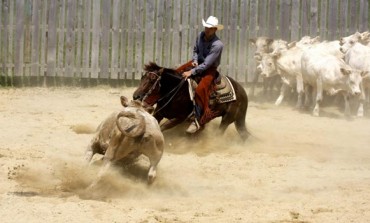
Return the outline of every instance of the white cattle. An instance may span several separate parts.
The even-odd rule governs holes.
[[[148,173],[148,182],[149,184],[153,182],[156,176],[156,169],[158,164],[162,157],[164,145],[164,138],[157,121],[142,105],[141,102],[135,101],[128,102],[127,98],[123,96],[121,98],[121,102],[124,107],[121,111],[114,112],[101,123],[97,129],[96,133],[89,145],[85,154],[86,159],[90,162],[94,154],[103,154],[103,166],[98,175],[98,178],[89,186],[93,188],[101,178],[104,173],[108,170],[112,163],[119,161],[128,157],[134,158],[142,154],[148,157],[150,162],[150,167]]]
[[[343,54],[340,49],[340,42],[339,40],[335,40],[333,41],[324,41],[314,45],[310,48],[317,48],[328,54],[334,55],[335,56],[341,59],[342,59],[344,55]]]
[[[277,72],[280,76],[282,80],[283,84],[279,96],[275,102],[275,105],[280,105],[284,98],[287,87],[297,88],[298,98],[297,107],[300,107],[302,105],[303,85],[301,74],[300,61],[300,57],[303,51],[297,47],[292,47],[285,50],[281,50],[277,52],[269,54],[263,54],[262,57],[261,63],[258,67],[263,77],[268,77],[272,74]]]
[[[303,86],[303,82],[301,72],[301,56],[304,50],[309,47],[318,42],[318,37],[312,38],[308,36],[304,36],[299,42],[293,42],[288,44],[282,45],[269,54],[263,54],[261,62],[259,66],[257,67],[263,77],[268,77],[274,73],[278,73],[281,77],[283,84],[280,91],[280,94],[275,103],[275,105],[280,105],[283,100],[285,96],[286,91],[288,87],[296,88],[298,94],[298,98],[296,107],[302,107],[302,98],[304,91]]]
[[[353,69],[341,59],[331,54],[325,53],[321,48],[314,48],[306,50],[301,56],[302,69],[302,75],[304,82],[311,86],[316,94],[315,100],[316,102],[313,112],[313,116],[319,116],[319,107],[323,97],[323,91],[325,91],[332,95],[340,92],[343,94],[345,102],[345,114],[349,116],[350,112],[348,97],[351,94],[359,95],[361,92],[360,87],[361,79],[361,72]]]
[[[345,52],[344,61],[348,64],[354,69],[365,71],[363,75],[363,77],[361,85],[361,93],[359,106],[357,112],[357,116],[361,118],[364,114],[364,103],[369,101],[370,78],[368,74],[370,70],[370,47],[364,45],[359,42],[354,42],[356,43],[350,44],[350,48],[345,48],[341,49]]]
[[[364,45],[368,45],[370,42],[370,33],[366,32],[362,33],[357,32],[347,37],[342,37],[340,40],[340,51],[345,54],[348,50],[354,46],[354,44],[359,43],[360,43]]]
[[[249,43],[253,46],[255,47],[255,51],[254,58],[256,62],[256,67],[260,64],[262,55],[266,53],[270,53],[281,48],[284,48],[287,43],[286,41],[280,39],[276,40],[267,37],[261,36],[262,37],[253,38],[249,39]],[[276,85],[280,85],[280,77],[276,74],[278,73],[273,73],[275,74],[272,74],[268,77],[262,77],[263,83],[263,92],[266,96],[268,89],[272,90]],[[256,72],[249,92],[249,96],[252,97],[254,96],[255,87],[258,81],[258,79],[260,75],[260,73],[258,69],[256,69]]]

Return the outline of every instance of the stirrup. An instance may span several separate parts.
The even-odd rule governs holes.
[[[201,127],[198,122],[196,118],[190,125],[186,131],[187,133],[192,134],[196,133],[197,131],[201,129]]]

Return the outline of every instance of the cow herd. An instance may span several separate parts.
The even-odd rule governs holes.
[[[282,82],[280,93],[275,102],[275,105],[280,105],[284,98],[287,88],[292,88],[296,90],[297,94],[296,108],[304,108],[313,107],[312,112],[314,116],[320,116],[320,105],[323,99],[323,91],[328,95],[334,95],[338,93],[343,95],[345,104],[345,114],[349,116],[351,111],[349,100],[354,99],[358,99],[359,103],[357,110],[357,116],[361,117],[364,116],[364,103],[369,102],[370,75],[370,32],[357,32],[353,34],[333,41],[320,41],[319,37],[304,36],[298,41],[288,42],[284,40],[261,37],[250,39],[250,43],[255,47],[255,57],[257,68],[257,73],[256,77],[261,76],[265,83],[277,78]]]

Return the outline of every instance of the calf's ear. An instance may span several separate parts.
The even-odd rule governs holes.
[[[271,56],[275,59],[279,58],[281,56],[281,52],[277,51],[275,51],[271,53]]]
[[[122,106],[127,107],[128,105],[128,99],[124,96],[120,96],[120,99]]]
[[[145,106],[144,109],[150,114],[152,114],[154,110],[154,107],[147,105],[149,106]]]
[[[254,38],[250,38],[249,41],[251,45],[255,45],[256,41],[256,39]]]
[[[275,40],[273,39],[269,38],[266,40],[267,44],[268,45],[273,44],[271,43]]]
[[[297,45],[295,44],[298,42],[294,41],[292,42],[287,44],[288,48],[289,49]]]
[[[344,68],[340,68],[341,73],[344,75],[348,75],[352,72],[349,70]]]
[[[312,42],[317,43],[315,42],[320,42],[320,36],[317,36],[313,38],[312,41]]]
[[[368,78],[370,75],[369,76],[369,71],[362,71],[361,73],[361,77],[364,78]]]

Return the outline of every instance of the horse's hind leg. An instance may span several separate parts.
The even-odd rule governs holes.
[[[221,122],[219,126],[219,131],[220,135],[223,135],[227,128],[227,127],[233,122],[229,120],[232,120],[226,116],[228,116],[227,114],[223,116]]]
[[[249,133],[246,127],[245,120],[246,119],[240,119],[236,120],[234,124],[235,124],[236,129],[243,141],[244,141],[249,137]]]

